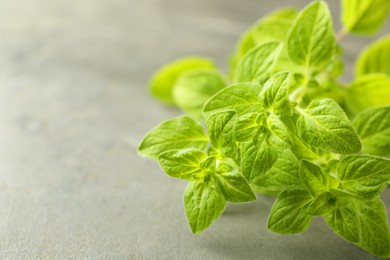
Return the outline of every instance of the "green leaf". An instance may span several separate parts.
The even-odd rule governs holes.
[[[390,180],[390,160],[384,158],[366,155],[352,155],[343,159],[339,164],[338,175],[344,189],[352,193],[367,199],[371,199],[380,194],[387,185]]]
[[[138,150],[140,155],[154,159],[157,159],[158,155],[164,152],[175,149],[191,148],[204,149],[209,141],[207,136],[204,131],[203,127],[193,119],[187,116],[182,116],[170,120],[164,121],[149,132],[140,143]]]
[[[348,109],[354,113],[360,112],[368,108],[376,106],[386,105],[390,104],[390,77],[384,74],[370,74],[368,75],[364,75],[359,78],[353,82],[351,84],[347,89],[346,96],[346,104]]]
[[[193,181],[193,174],[201,171],[200,165],[203,160],[207,158],[207,155],[203,151],[196,149],[190,148],[185,149],[177,150],[172,150],[163,153],[158,156],[158,161],[162,169],[170,176],[176,178],[188,180]]]
[[[292,144],[292,139],[290,131],[284,123],[282,117],[285,117],[283,116],[284,115],[280,116],[272,114],[268,117],[267,122],[268,128],[273,135],[274,135],[283,142],[290,145]]]
[[[205,102],[213,95],[226,86],[226,81],[222,75],[217,71],[213,69],[194,69],[189,71],[188,71],[181,74],[174,85],[173,92],[173,97],[176,105],[182,109],[186,112],[198,118],[202,118],[202,108]]]
[[[226,206],[226,202],[223,196],[216,185],[211,181],[209,182],[191,182],[187,187],[185,191],[184,198],[184,202],[187,218],[191,229],[193,233],[198,234],[207,228],[219,218],[223,212]]]
[[[342,0],[342,23],[346,32],[369,35],[374,33],[378,31],[386,19],[388,15],[390,8],[390,2],[387,0]]]
[[[276,63],[277,59],[281,52],[282,47],[282,43],[278,41],[268,42],[257,47],[256,47],[249,52],[240,60],[234,73],[234,82],[253,82],[262,84],[272,73]]]
[[[380,39],[369,46],[363,50],[358,59],[356,63],[355,70],[357,76],[361,76],[365,74],[376,73],[382,73],[386,74],[390,77],[390,68],[389,64],[390,56],[390,35]]]
[[[206,68],[215,68],[215,65],[213,61],[207,58],[199,57],[184,57],[186,58],[179,59],[169,63],[161,68],[155,73],[151,79],[150,84],[150,91],[153,96],[157,99],[165,103],[170,104],[174,104],[173,96],[172,95],[172,90],[179,76],[184,72],[189,71],[193,69]]]
[[[207,101],[203,108],[203,111],[206,116],[221,110],[232,109],[239,113],[247,112],[252,109],[261,108],[259,101],[258,95],[261,89],[261,85],[250,83],[239,83],[230,86],[223,89],[217,93]]]
[[[289,76],[289,72],[281,72],[275,74],[265,83],[260,96],[265,107],[270,110],[276,115],[283,114],[291,114],[291,108],[288,96],[289,80],[288,81]]]
[[[366,153],[382,156],[390,156],[390,106],[383,106],[381,107],[377,107],[365,110],[357,115],[354,120],[353,123],[354,126],[361,139],[363,146],[362,151]]]
[[[271,169],[261,176],[255,184],[256,185],[256,189],[263,193],[276,195],[283,191],[283,190],[300,187],[302,186],[301,180],[299,174],[299,164],[298,160],[295,156],[289,149],[285,149],[278,153],[278,158],[273,165]]]
[[[234,202],[244,202],[251,201],[257,199],[251,188],[246,180],[243,176],[236,172],[223,172],[217,175],[218,183],[221,191],[227,201]]]
[[[284,41],[288,32],[298,13],[297,9],[289,8],[285,8],[283,9],[277,10],[269,14],[257,22],[247,30],[240,40],[238,44],[237,52],[238,58],[241,58],[253,48],[261,44],[265,43],[269,41],[273,41],[277,40]]]
[[[256,183],[260,177],[268,171],[273,165],[277,159],[278,155],[276,151],[270,148],[265,142],[266,141],[261,142],[261,140],[257,146],[254,142],[249,141],[249,142],[240,143],[241,155],[241,170],[246,179],[251,183]]]
[[[342,207],[337,206],[333,212],[325,216],[327,222],[336,234],[354,243],[358,246],[370,253],[378,257],[389,257],[390,251],[390,238],[387,220],[386,211],[382,203],[378,197],[372,200],[362,200],[351,198],[349,198],[347,203],[342,203]]]
[[[297,121],[297,128],[299,136],[307,143],[324,151],[342,154],[354,153],[359,152],[361,148],[361,144],[358,136],[344,112],[340,106],[336,102],[331,99],[324,99],[312,101],[306,109],[299,109],[301,114]]]
[[[335,49],[335,39],[330,12],[325,2],[319,1],[320,2],[315,2],[307,6],[299,15],[289,33],[287,40],[287,47],[288,53],[292,61],[299,65],[307,67],[325,67],[334,55]]]
[[[213,114],[207,119],[206,123],[208,130],[211,144],[218,149],[224,146],[227,142],[223,139],[228,139],[228,146],[233,138],[232,127],[227,125],[232,119],[236,112],[233,110],[224,110],[226,111],[217,112]]]
[[[310,203],[313,199],[309,192],[305,190],[299,189],[290,189],[282,192],[278,197],[275,203],[272,208],[268,221],[268,227],[271,231],[283,234],[292,234],[296,233],[303,232],[309,227],[312,217],[306,213],[308,207]]]
[[[265,113],[259,113],[255,112],[253,113],[247,113],[237,118],[234,125],[234,133],[235,141],[239,142],[243,142],[252,140],[255,133],[261,126],[264,118],[266,117]]]
[[[302,182],[304,185],[310,192],[313,196],[314,197],[316,197],[327,191],[328,191],[330,183],[330,177],[325,174],[323,169],[319,166],[306,160],[301,160],[300,163],[300,175]],[[333,187],[331,188],[335,188],[337,187]]]
[[[310,215],[314,216],[325,215],[331,212],[335,208],[336,204],[336,200],[329,192],[325,192],[320,195],[313,200],[310,204],[307,209],[307,213]]]

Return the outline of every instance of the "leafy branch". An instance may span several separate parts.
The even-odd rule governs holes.
[[[158,71],[151,81],[151,93],[158,99],[166,103],[176,105],[189,114],[163,122],[148,133],[139,145],[139,153],[143,156],[156,160],[169,176],[189,181],[184,196],[186,214],[192,232],[198,234],[214,223],[222,215],[227,202],[236,203],[248,202],[256,199],[254,191],[278,196],[268,218],[268,228],[276,233],[287,234],[302,232],[308,228],[313,217],[321,216],[338,235],[376,256],[390,258],[390,236],[386,211],[379,195],[390,181],[390,143],[390,73],[389,69],[390,49],[389,37],[385,37],[365,49],[358,58],[356,68],[356,79],[345,87],[338,81],[344,67],[339,40],[347,34],[372,34],[380,28],[390,10],[390,2],[386,0],[342,0],[342,22],[343,28],[336,38],[334,31],[331,16],[326,3],[322,1],[313,2],[301,11],[294,9],[283,9],[270,14],[248,29],[239,42],[236,53],[231,58],[229,75],[223,75],[210,59],[199,57],[188,57],[169,64]]]

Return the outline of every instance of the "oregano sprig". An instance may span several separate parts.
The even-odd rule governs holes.
[[[282,9],[268,15],[251,26],[240,39],[235,53],[231,58],[229,75],[225,75],[207,58],[189,57],[170,63],[155,74],[151,82],[151,93],[165,103],[174,104],[189,114],[165,121],[146,134],[139,147],[139,153],[143,156],[156,160],[167,175],[189,182],[184,194],[184,203],[188,222],[193,233],[198,234],[213,224],[222,214],[227,203],[240,203],[256,200],[255,192],[278,196],[268,218],[268,228],[276,233],[291,234],[306,231],[314,217],[323,217],[336,234],[372,254],[379,257],[390,258],[390,236],[387,214],[379,195],[390,181],[390,160],[384,156],[390,156],[390,108],[389,67],[390,43],[388,36],[367,47],[357,59],[356,72],[357,78],[348,83],[343,83],[339,78],[343,70],[342,49],[339,43],[346,34],[351,33],[367,35],[377,31],[388,15],[390,8],[388,0],[342,0],[342,28],[335,36],[331,14],[325,1],[315,1],[300,11],[293,8]]]

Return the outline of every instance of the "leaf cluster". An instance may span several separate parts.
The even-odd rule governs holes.
[[[390,137],[390,41],[387,36],[367,47],[358,58],[356,64],[356,78],[349,84],[342,83],[339,78],[343,71],[342,49],[339,42],[344,34],[371,34],[377,31],[385,20],[390,9],[390,0],[342,0],[342,19],[343,27],[336,36],[334,32],[332,19],[327,4],[322,1],[315,1],[300,11],[292,8],[283,9],[270,14],[256,23],[246,31],[238,43],[236,53],[230,57],[230,72],[226,75],[219,71],[211,60],[201,57],[189,57],[168,64],[156,73],[151,82],[151,93],[162,102],[176,105],[189,114],[162,122],[146,135],[139,146],[139,153],[143,156],[156,160],[167,175],[189,182],[184,194],[185,211],[192,232],[198,234],[210,226],[221,216],[227,203],[241,203],[256,200],[255,192],[278,196],[268,218],[268,228],[276,233],[291,234],[305,231],[314,216],[323,217],[335,233],[370,253],[380,257],[390,257],[390,236],[386,212],[379,195],[390,181]]]

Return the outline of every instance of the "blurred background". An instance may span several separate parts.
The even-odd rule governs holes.
[[[178,110],[165,106],[153,100],[148,93],[147,80],[157,68],[173,59],[192,54],[208,56],[226,70],[227,56],[233,52],[236,42],[245,29],[268,12],[283,6],[304,7],[310,0],[242,0],[109,0],[1,0],[0,5],[0,259],[337,259],[373,259],[366,253],[334,235],[321,219],[316,219],[306,233],[290,236],[282,236],[266,231],[267,216],[274,200],[270,197],[261,197],[254,203],[239,205],[229,205],[223,216],[210,229],[198,236],[191,235],[187,224],[182,201],[185,182],[168,178],[154,162],[139,157],[136,152],[137,146],[144,134],[161,121],[182,113]],[[346,48],[347,69],[344,79],[351,80],[353,59],[366,44],[390,31],[388,22],[378,35],[370,38],[347,36],[342,43]],[[330,0],[329,4],[335,20],[335,29],[339,29],[339,1]],[[389,190],[382,194],[386,204],[390,205]]]

